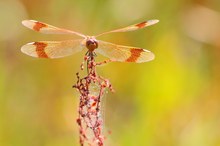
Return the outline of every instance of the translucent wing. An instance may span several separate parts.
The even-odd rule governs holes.
[[[46,34],[74,34],[79,36],[85,38],[86,36],[80,33],[69,30],[56,27],[45,23],[36,21],[34,20],[23,20],[22,23],[24,26],[35,31]]]
[[[21,47],[21,51],[26,54],[33,57],[42,58],[58,58],[68,56],[80,51],[83,49],[82,39],[78,40],[74,40],[60,41],[42,41],[29,43]]]
[[[149,21],[145,21],[137,24],[132,25],[122,28],[106,32],[103,33],[96,36],[97,37],[105,34],[117,32],[123,32],[132,31],[147,27],[148,26],[153,25],[159,22],[159,20],[147,20]]]
[[[107,57],[111,60],[113,61],[126,62],[133,62],[140,63],[150,61],[154,59],[154,54],[151,52],[147,50],[139,48],[134,47],[124,46],[114,44],[102,41],[98,41],[98,44],[99,46],[95,51],[100,54]]]

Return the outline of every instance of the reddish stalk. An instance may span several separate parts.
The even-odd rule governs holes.
[[[87,71],[88,73],[86,77],[80,78],[79,73],[76,74],[77,78],[77,83],[72,87],[77,89],[80,94],[80,98],[78,110],[78,116],[77,120],[76,120],[79,127],[80,141],[80,145],[82,146],[86,143],[91,146],[103,146],[104,144],[104,140],[105,138],[103,134],[103,120],[101,116],[101,100],[104,96],[104,92],[106,89],[110,89],[110,91],[113,91],[112,87],[108,79],[105,79],[97,74],[96,70],[96,66],[104,64],[110,61],[106,61],[97,63],[95,61],[94,55],[87,56],[87,54],[84,58],[84,61],[88,63],[87,64]],[[83,70],[84,66],[84,62],[83,62],[81,66],[81,70]]]

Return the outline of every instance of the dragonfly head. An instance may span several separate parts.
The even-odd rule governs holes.
[[[92,52],[97,48],[98,48],[98,44],[97,40],[93,37],[91,37],[87,39],[86,42],[86,46],[89,51]]]

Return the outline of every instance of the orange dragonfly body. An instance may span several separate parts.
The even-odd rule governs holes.
[[[60,28],[44,23],[33,20],[25,20],[21,23],[28,28],[41,33],[48,34],[64,34],[77,35],[83,39],[70,40],[60,41],[41,41],[28,43],[21,47],[21,51],[26,54],[33,57],[42,58],[58,58],[68,56],[80,51],[84,48],[88,48],[88,55],[92,55],[96,52],[108,58],[112,61],[127,62],[131,62],[140,63],[150,61],[154,59],[154,54],[147,50],[141,48],[133,47],[118,45],[111,43],[102,41],[95,39],[99,36],[106,34],[118,32],[123,32],[132,31],[146,27],[154,24],[160,21],[158,20],[151,20],[136,24],[126,27],[106,32],[100,34],[95,36],[88,36],[81,33],[65,29]]]

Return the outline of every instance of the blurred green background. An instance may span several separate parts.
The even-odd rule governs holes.
[[[0,0],[0,146],[69,146],[78,145],[78,127],[75,121],[77,116],[78,94],[76,90],[70,87],[76,82],[75,74],[79,70],[85,51],[60,59],[38,59],[30,57],[20,52],[21,46],[29,42],[43,40],[57,40],[74,39],[78,37],[59,35],[45,35],[29,30],[21,25],[21,21],[25,19],[34,19],[60,27],[66,28],[90,35],[94,35],[106,31],[151,19],[160,19],[159,23],[144,29],[133,32],[111,34],[98,38],[103,40],[123,45],[128,45],[145,48],[155,53],[156,57],[153,61],[141,64],[129,63],[111,63],[98,68],[99,74],[110,80],[116,92],[107,94],[103,102],[104,107],[105,131],[107,137],[106,145],[111,146],[220,146],[220,140],[220,9],[220,0],[91,0],[46,0]]]

